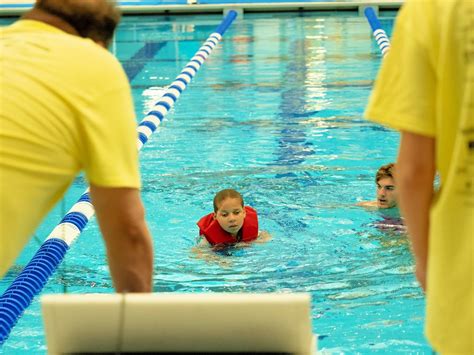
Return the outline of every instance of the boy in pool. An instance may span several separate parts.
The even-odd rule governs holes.
[[[233,245],[242,242],[248,243],[254,241],[264,242],[270,239],[270,235],[264,231],[259,231],[258,226],[258,218],[256,210],[248,206],[244,206],[244,201],[242,195],[234,189],[225,189],[218,192],[215,196],[213,202],[214,212],[202,217],[197,223],[201,239],[199,244],[205,243],[213,246],[218,245]]]
[[[377,172],[375,177],[376,187],[376,191],[377,199],[374,201],[365,201],[356,204],[359,206],[373,208],[386,209],[393,208],[397,207],[397,195],[396,188],[393,175],[395,168],[395,163],[390,163],[380,167]]]
[[[397,199],[397,193],[393,174],[395,169],[395,163],[390,163],[380,167],[377,172],[375,177],[376,185],[376,191],[377,199],[374,201],[367,201],[358,203],[357,205],[372,209],[379,209],[384,211],[382,215],[382,220],[375,222],[375,226],[380,230],[400,232],[405,232],[406,230],[399,213]]]

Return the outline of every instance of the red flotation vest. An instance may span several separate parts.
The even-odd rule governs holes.
[[[207,240],[211,245],[224,244],[234,244],[238,242],[249,242],[256,239],[258,236],[258,219],[256,210],[250,207],[245,206],[246,215],[241,230],[242,239],[238,241],[222,228],[214,217],[214,213],[211,213],[201,218],[197,223],[200,235],[204,235]]]

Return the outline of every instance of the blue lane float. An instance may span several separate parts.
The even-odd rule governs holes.
[[[377,17],[376,13],[372,7],[368,7],[363,11],[370,25],[373,32],[373,35],[379,47],[381,52],[384,57],[388,52],[390,48],[390,42],[388,37],[386,33],[382,28],[381,24]]]
[[[39,294],[46,283],[64,258],[67,251],[85,227],[94,214],[94,210],[91,203],[88,190],[87,189],[50,234],[32,259],[7,289],[0,298],[0,345],[2,345],[8,337],[12,329],[24,311],[31,303],[34,297]],[[136,147],[140,150],[160,124],[212,51],[237,16],[237,11],[231,10],[216,29],[208,38],[168,88],[160,99],[140,123],[137,128],[138,138]]]

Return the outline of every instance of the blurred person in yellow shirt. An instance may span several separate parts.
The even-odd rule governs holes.
[[[144,210],[140,195],[140,180],[136,142],[136,125],[130,86],[121,65],[107,49],[120,18],[120,14],[113,1],[103,0],[38,0],[33,8],[13,24],[0,30],[0,277],[4,275],[41,221],[62,196],[80,171],[84,171],[90,186],[91,197],[107,249],[108,261],[114,286],[117,291],[151,292],[153,260],[152,241],[144,217]]]
[[[416,276],[426,293],[426,334],[434,349],[440,353],[474,354],[474,267],[473,263],[474,253],[474,2],[465,0],[406,0],[397,18],[390,51],[382,64],[366,113],[367,118],[401,131],[401,139],[395,175],[400,207],[410,237],[416,265]],[[440,179],[440,188],[435,191],[433,182],[437,171]]]

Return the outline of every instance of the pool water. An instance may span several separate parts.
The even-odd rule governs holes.
[[[164,123],[141,151],[141,168],[147,217],[155,245],[154,292],[309,292],[312,296],[312,317],[314,332],[319,335],[319,349],[324,353],[432,353],[423,336],[424,300],[412,273],[413,265],[406,238],[400,231],[377,227],[377,223],[392,216],[354,206],[357,202],[373,199],[375,194],[374,174],[378,166],[395,160],[399,134],[363,120],[363,112],[381,60],[380,53],[365,19],[350,12],[288,13],[245,14],[244,18],[236,20],[180,98]],[[124,17],[112,49],[122,63],[131,81],[138,120],[142,119],[222,19],[220,15],[155,16]],[[213,195],[222,188],[235,188],[244,195],[245,203],[259,210],[260,228],[273,235],[269,242],[215,253],[207,249],[196,249],[197,219],[211,211]],[[62,293],[113,292],[98,228],[94,219],[68,252],[65,260],[42,293]],[[44,354],[46,349],[39,302],[37,298],[18,322],[1,350],[13,354]],[[51,212],[12,269],[0,283],[0,293],[8,287],[63,215],[74,203],[87,186],[80,176],[60,204]],[[384,13],[380,19],[390,34],[395,13]]]

